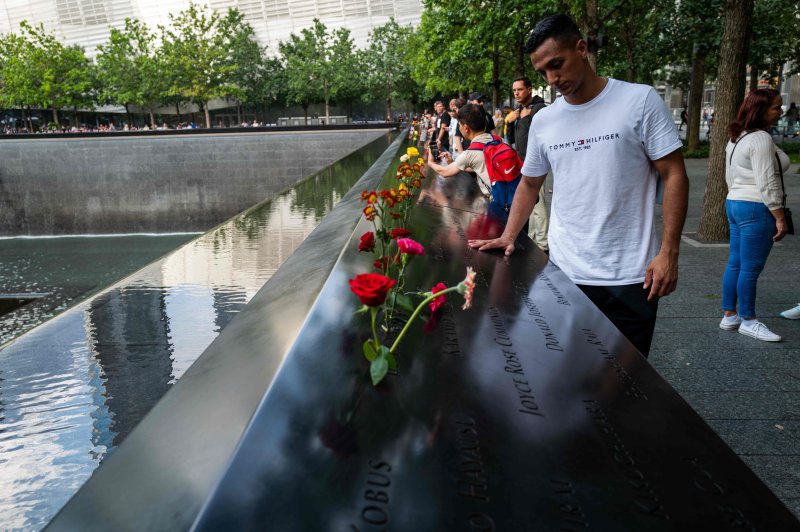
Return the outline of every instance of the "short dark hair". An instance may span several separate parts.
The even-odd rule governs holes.
[[[530,34],[523,48],[523,52],[529,54],[535,52],[548,38],[553,38],[563,45],[571,46],[575,44],[583,38],[577,25],[570,17],[564,14],[557,14],[547,16],[541,20]]]
[[[485,132],[486,124],[485,114],[482,106],[477,104],[467,103],[459,109],[457,117],[458,121],[465,124],[471,130],[477,132]]]
[[[512,84],[518,81],[522,81],[525,87],[528,88],[532,88],[532,83],[531,79],[526,76],[521,76],[513,80]]]

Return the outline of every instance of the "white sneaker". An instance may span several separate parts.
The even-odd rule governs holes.
[[[749,320],[747,321],[743,321],[738,330],[739,333],[753,338],[759,340],[771,342],[780,342],[782,337],[770,331],[766,325],[756,320]]]
[[[780,316],[787,319],[796,320],[800,319],[800,304],[793,308],[780,313]]]
[[[738,329],[742,322],[742,318],[737,314],[729,317],[725,316],[723,317],[719,325],[720,329],[727,330],[733,330]]]

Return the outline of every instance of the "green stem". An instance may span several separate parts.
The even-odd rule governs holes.
[[[434,294],[433,293],[422,301],[418,306],[403,328],[390,349],[390,353],[394,353],[394,351],[406,333],[411,323],[413,323],[423,308],[425,306],[437,297],[441,296],[450,292],[454,292],[458,290],[458,286],[454,286],[438,292]]]
[[[378,308],[376,307],[370,307],[371,315],[371,324],[373,336],[374,346],[377,352],[380,345],[378,338],[376,327],[376,319]]]

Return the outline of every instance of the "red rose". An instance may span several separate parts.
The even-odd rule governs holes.
[[[362,303],[368,306],[373,307],[383,304],[387,296],[388,292],[396,283],[396,281],[377,273],[358,274],[354,279],[349,280],[350,287]]]
[[[390,235],[392,239],[404,238],[410,236],[411,236],[411,232],[404,228],[395,228],[390,231]]]
[[[401,253],[412,255],[424,255],[424,247],[420,244],[412,239],[408,238],[401,238],[397,240],[398,247]]]
[[[446,295],[435,297],[429,304],[430,311],[435,313],[438,310],[445,304],[446,299]],[[431,288],[431,293],[435,294],[442,291],[448,287],[444,283],[440,282]]]
[[[375,241],[375,236],[373,232],[369,231],[363,234],[360,238],[360,241],[358,245],[358,252],[370,252],[374,249]]]

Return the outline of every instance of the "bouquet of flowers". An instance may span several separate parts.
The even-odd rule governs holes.
[[[465,279],[455,287],[449,287],[440,282],[427,291],[405,292],[405,272],[414,257],[425,253],[424,246],[411,238],[412,234],[406,227],[410,208],[424,178],[424,162],[416,148],[410,147],[402,157],[396,173],[398,185],[387,190],[362,192],[361,199],[367,203],[363,215],[373,224],[373,231],[368,231],[359,237],[358,252],[370,252],[374,255],[373,272],[356,275],[350,282],[351,289],[363,304],[358,313],[370,313],[372,336],[363,343],[363,354],[370,363],[370,373],[373,385],[377,385],[386,375],[389,369],[396,369],[397,365],[395,354],[398,346],[414,322],[427,307],[433,315],[444,305],[448,293],[457,291],[465,298],[464,309],[470,308],[474,286],[475,271],[468,267]],[[384,337],[388,335],[392,324],[399,320],[404,324],[389,347],[380,340],[378,322],[382,318]],[[411,316],[404,320],[398,318],[398,313],[409,312]],[[414,297],[422,299],[417,305],[413,304]]]

